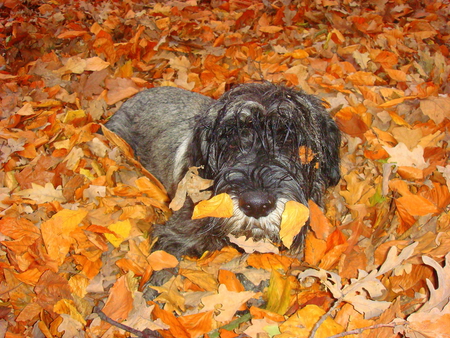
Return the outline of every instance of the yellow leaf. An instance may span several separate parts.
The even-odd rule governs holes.
[[[108,226],[108,229],[114,232],[116,235],[106,233],[105,236],[111,244],[112,244],[116,247],[117,247],[129,236],[131,229],[131,224],[129,220],[124,220],[126,221],[120,221],[115,223]]]
[[[294,50],[292,53],[288,53],[289,56],[291,56],[296,59],[302,59],[308,57],[309,55],[306,51],[301,49],[296,49],[298,50]]]
[[[290,317],[289,317],[287,321],[280,325],[280,331],[283,333],[288,333],[296,337],[309,337],[311,331],[315,324],[325,313],[325,311],[316,305],[307,305]],[[340,325],[329,316],[319,327],[314,337],[319,338],[323,338],[338,334],[344,331],[343,327]]]
[[[217,290],[218,284],[217,279],[212,275],[206,272],[200,270],[184,269],[180,269],[179,273],[183,276],[190,280],[193,283],[197,285],[206,291],[213,291]]]
[[[266,295],[268,299],[266,307],[267,310],[281,315],[285,314],[291,304],[291,285],[290,280],[275,270],[273,270],[271,276],[269,286]]]
[[[53,310],[55,312],[59,314],[66,314],[70,315],[73,319],[83,324],[83,325],[87,324],[83,317],[78,311],[75,306],[74,302],[71,300],[65,299],[61,299],[54,305]]]
[[[199,202],[195,207],[193,212],[192,219],[198,219],[208,217],[214,217],[227,218],[233,216],[233,203],[231,197],[225,193],[217,195],[208,200]]]
[[[280,228],[280,237],[284,245],[289,249],[291,246],[294,238],[300,231],[305,224],[309,217],[310,213],[308,207],[298,202],[294,201],[288,201],[283,212],[282,217]]]

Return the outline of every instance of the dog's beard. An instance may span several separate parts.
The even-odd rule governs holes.
[[[222,220],[218,225],[223,228],[224,233],[231,234],[237,237],[244,236],[247,238],[252,238],[257,241],[267,238],[274,243],[279,243],[279,238],[278,234],[280,229],[281,219],[285,206],[285,204],[288,200],[284,198],[280,198],[276,201],[276,205],[274,210],[264,217],[256,218],[248,216],[242,211],[239,205],[239,197],[235,196],[231,196],[233,203],[233,216],[229,218]]]
[[[286,163],[276,163],[270,159],[261,157],[256,166],[233,164],[232,168],[225,169],[217,174],[214,180],[214,196],[223,193],[229,193],[233,203],[233,215],[229,218],[211,218],[207,226],[203,230],[205,234],[212,233],[225,237],[230,234],[236,237],[243,237],[257,241],[266,239],[276,245],[280,244],[279,230],[286,202],[293,200],[306,205],[308,201],[304,190],[312,190],[308,186],[313,180],[304,178],[299,172]],[[243,210],[240,201],[245,192],[260,192],[271,196],[275,201],[272,210],[265,215],[260,215],[256,217],[249,215]],[[295,172],[297,176],[291,176]]]

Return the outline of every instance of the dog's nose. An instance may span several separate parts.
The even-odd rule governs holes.
[[[257,218],[264,217],[268,215],[275,207],[276,201],[274,197],[270,194],[265,192],[259,191],[247,191],[242,194],[239,199],[239,207],[247,216]]]

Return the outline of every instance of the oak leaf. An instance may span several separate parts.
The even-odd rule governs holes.
[[[260,253],[272,253],[279,254],[279,249],[275,245],[269,242],[263,240],[259,241],[256,241],[251,238],[246,238],[245,236],[237,237],[234,236],[230,234],[228,236],[230,242],[238,246],[242,249],[247,253],[259,252]]]
[[[42,204],[48,202],[59,202],[63,203],[66,201],[63,195],[61,186],[54,188],[53,183],[47,183],[43,186],[33,183],[31,183],[32,188],[23,190],[14,194],[33,200],[39,204]]]
[[[243,304],[253,297],[255,293],[250,291],[238,292],[228,291],[225,285],[221,284],[218,289],[218,293],[213,295],[207,296],[202,299],[202,302],[204,306],[203,311],[209,311],[214,310],[215,314],[215,319],[220,322],[229,322],[233,317],[236,312],[241,306]]]

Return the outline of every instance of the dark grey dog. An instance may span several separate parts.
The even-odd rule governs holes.
[[[153,235],[158,237],[157,248],[179,256],[184,255],[198,256],[207,250],[217,250],[230,243],[227,235],[244,236],[259,240],[265,238],[280,244],[279,228],[285,203],[290,200],[306,204],[309,198],[319,203],[326,188],[337,184],[340,178],[339,163],[340,134],[336,125],[329,116],[318,98],[295,90],[267,83],[241,85],[227,92],[217,101],[196,93],[170,87],[161,87],[143,91],[125,103],[106,125],[130,144],[140,162],[166,186],[170,197],[174,196],[178,184],[190,166],[202,167],[200,177],[214,180],[212,194],[227,193],[233,198],[234,214],[231,218],[206,218],[192,221],[193,202],[189,201],[164,225],[154,225]],[[295,238],[291,249],[294,253],[302,251],[305,229]],[[299,155],[299,149],[307,150],[305,156]]]

